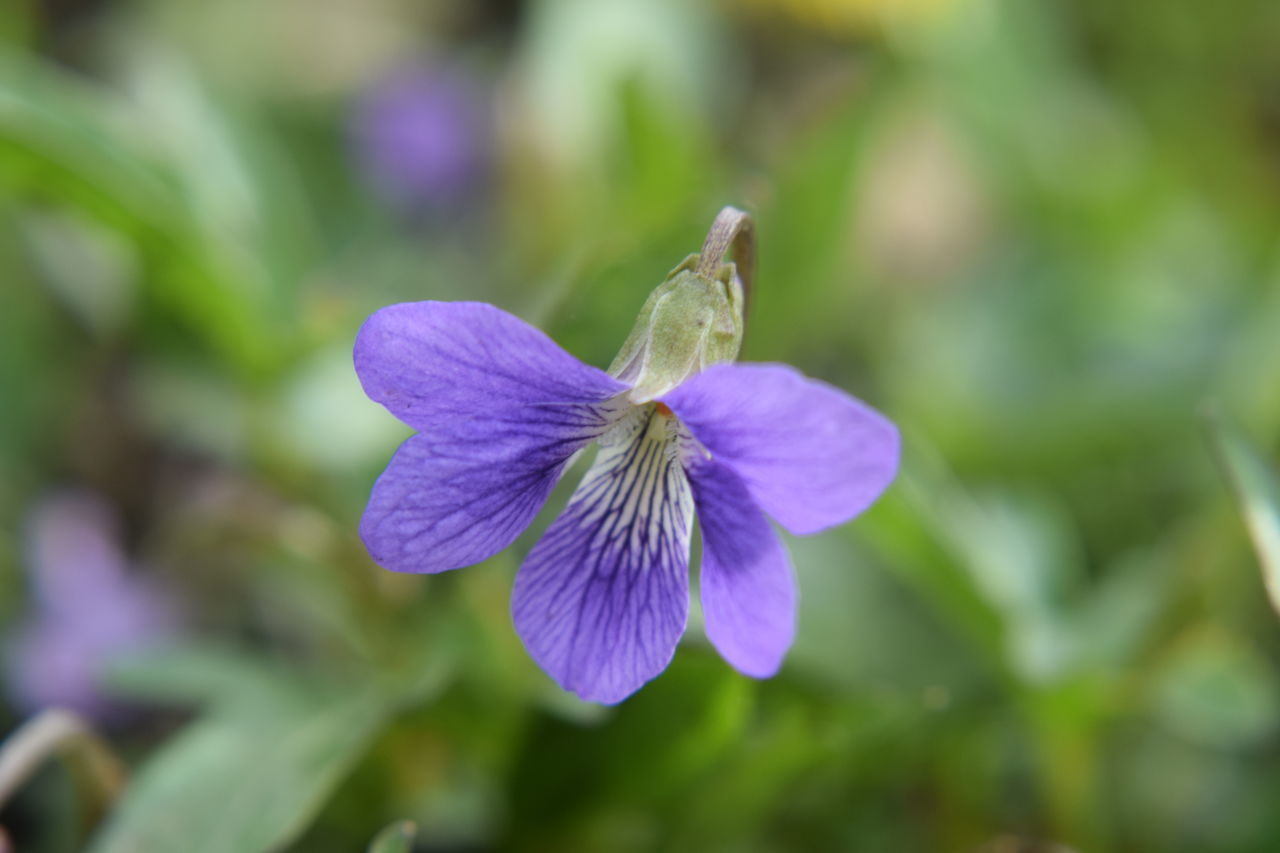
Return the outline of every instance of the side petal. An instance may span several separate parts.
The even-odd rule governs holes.
[[[733,469],[761,508],[794,534],[809,534],[849,520],[867,508],[892,481],[898,468],[899,436],[893,424],[874,410],[836,388],[806,377],[788,366],[764,364],[718,364],[691,378],[661,400],[674,411],[714,458]]]
[[[387,306],[370,316],[358,333],[354,349],[355,368],[366,394],[412,427],[428,432],[452,421],[477,420],[497,413],[513,418],[525,407],[559,407],[598,403],[627,390],[627,386],[594,367],[581,363],[537,329],[494,306],[482,303],[428,301]]]
[[[787,551],[741,480],[730,468],[711,460],[699,460],[687,469],[703,540],[703,549],[700,588],[707,637],[726,661],[746,675],[764,679],[776,673],[794,638],[797,598],[794,574]]]
[[[414,435],[402,444],[374,486],[360,526],[360,534],[373,560],[386,568],[400,572],[433,573],[475,564],[506,548],[527,527],[549,496],[571,455],[608,429],[615,416],[607,407],[533,408],[519,415],[493,415],[449,422],[429,434]]]
[[[532,657],[564,688],[589,701],[616,704],[666,668],[686,625],[688,606],[688,558],[693,506],[688,484],[673,450],[674,421],[647,408],[638,413],[633,435],[603,449],[564,511],[532,550],[517,574],[511,603],[515,626]]]
[[[619,410],[608,401],[627,387],[595,368],[580,363],[537,330],[501,310],[485,304],[421,302],[389,306],[368,318],[354,345],[356,370],[367,393],[398,417],[424,432],[403,443],[374,487],[359,531],[372,557],[385,568],[407,572],[437,572],[477,563],[509,545],[538,513],[572,454],[611,427]]]

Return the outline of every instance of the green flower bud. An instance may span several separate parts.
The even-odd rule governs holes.
[[[698,256],[693,255],[676,267],[646,301],[632,331],[610,368],[611,375],[634,386],[629,396],[632,402],[641,403],[663,395],[691,376],[718,362],[732,361],[739,353],[743,332],[743,291],[732,264],[724,264],[714,280],[696,271]]]
[[[642,403],[661,396],[714,363],[734,361],[740,349],[744,330],[746,293],[736,264],[723,262],[723,256],[736,239],[745,241],[735,256],[750,263],[753,255],[750,222],[745,213],[726,207],[713,225],[701,254],[688,256],[645,301],[635,325],[608,372],[633,387],[628,396],[633,403]],[[751,269],[744,272],[750,282]]]

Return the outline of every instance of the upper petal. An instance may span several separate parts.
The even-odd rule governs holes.
[[[693,508],[688,485],[671,445],[671,420],[644,408],[631,438],[604,448],[565,510],[531,551],[517,575],[511,604],[516,628],[533,658],[563,687],[588,700],[614,704],[627,696],[667,667],[685,627],[688,607],[688,552]]]
[[[529,405],[546,406],[601,402],[622,392],[628,387],[597,368],[581,363],[535,328],[508,313],[482,302],[424,302],[395,304],[375,312],[358,332],[354,353],[355,367],[366,394],[416,429],[429,430],[451,419],[474,419],[496,412],[511,413]]]
[[[722,656],[739,671],[755,677],[769,677],[777,671],[794,638],[797,594],[793,572],[786,549],[748,492],[741,479],[730,468],[714,460],[697,460],[687,470],[703,540],[700,588],[706,635]]]
[[[765,364],[719,364],[691,378],[662,399],[715,458],[737,472],[758,505],[793,533],[808,534],[848,520],[867,508],[892,481],[898,466],[899,436],[893,424],[877,412],[836,388],[806,377],[788,366]]]

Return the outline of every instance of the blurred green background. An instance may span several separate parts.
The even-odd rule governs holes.
[[[82,563],[40,555],[41,509],[72,495],[114,521],[94,527],[131,583],[161,589],[176,615],[152,642],[84,641],[85,712],[132,772],[123,796],[102,818],[78,777],[50,763],[0,809],[0,823],[21,851],[354,851],[399,818],[415,822],[414,847],[390,831],[379,851],[1273,851],[1280,845],[1280,630],[1226,477],[1216,465],[1200,414],[1211,403],[1272,458],[1280,448],[1280,5],[1268,0],[1207,4],[1181,0],[438,0],[10,0],[0,11],[0,616],[10,680],[0,730],[11,731],[43,703],[14,673],[51,646],[19,642],[35,623],[62,637],[110,616],[111,593],[60,603]],[[755,683],[720,662],[694,622],[670,670],[616,709],[584,705],[560,692],[524,653],[507,615],[510,579],[565,493],[512,548],[477,567],[435,577],[395,576],[370,562],[355,532],[371,483],[408,430],[362,395],[349,361],[356,328],[378,306],[415,299],[488,300],[541,326],[583,361],[607,365],[648,292],[700,242],[716,210],[731,202],[756,213],[761,253],[744,358],[792,363],[886,411],[905,433],[904,470],[886,496],[856,523],[809,539],[790,539],[802,596],[799,639],[779,677]]]

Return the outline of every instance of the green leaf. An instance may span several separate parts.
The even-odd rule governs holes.
[[[192,725],[144,769],[92,849],[98,853],[141,850],[185,850],[203,853],[274,849],[300,832],[325,798],[361,754],[385,717],[386,706],[375,697],[350,696],[275,708],[255,716],[211,715]]]
[[[1229,635],[1204,629],[1183,637],[1170,655],[1155,668],[1151,695],[1155,717],[1169,729],[1190,740],[1215,747],[1245,749],[1266,741],[1275,733],[1280,704],[1277,700],[1276,682],[1268,662],[1247,645]]]
[[[1210,434],[1220,461],[1225,469],[1242,512],[1263,570],[1263,578],[1273,606],[1280,613],[1280,482],[1274,469],[1246,436],[1220,416],[1211,413],[1208,418]]]
[[[4,190],[72,206],[121,235],[127,235],[139,250],[150,273],[143,279],[157,300],[185,322],[233,365],[255,376],[272,367],[283,311],[271,303],[279,289],[258,256],[241,248],[246,238],[202,221],[202,211],[193,206],[173,166],[158,155],[146,129],[151,119],[126,100],[15,51],[0,50],[0,184]]]
[[[368,853],[410,853],[417,828],[413,822],[408,820],[401,820],[387,826],[374,838],[368,849]]]
[[[233,853],[237,851],[277,849],[299,836],[336,786],[365,752],[392,712],[409,699],[420,699],[442,682],[441,676],[407,685],[391,679],[350,684],[321,683],[243,660],[237,663],[222,655],[192,655],[184,659],[192,664],[186,677],[178,676],[171,696],[213,696],[209,709],[144,766],[93,845],[92,853],[122,853],[140,850],[182,850],[191,853]],[[182,658],[154,662],[155,673],[148,679],[145,663],[118,678],[116,683],[154,693],[167,674],[180,673]]]

